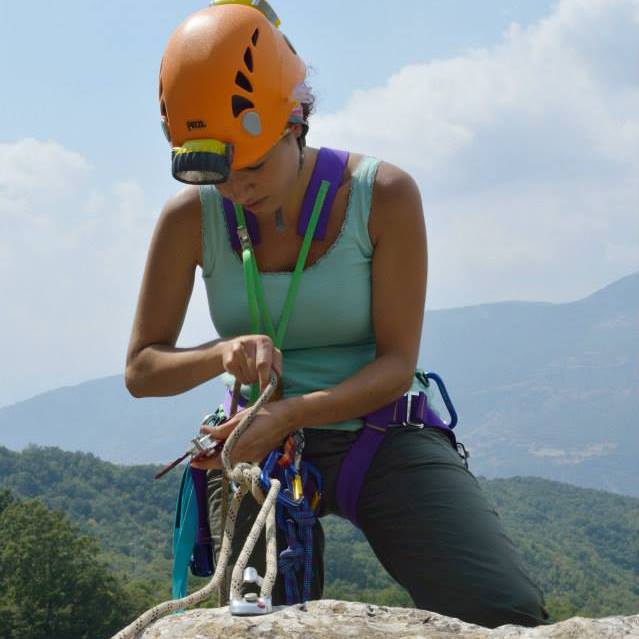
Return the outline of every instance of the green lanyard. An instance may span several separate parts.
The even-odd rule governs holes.
[[[254,334],[259,334],[261,324],[277,348],[281,349],[289,320],[299,288],[302,274],[304,269],[311,243],[327,193],[330,187],[330,181],[322,180],[313,208],[289,287],[278,325],[275,331],[266,303],[262,282],[255,258],[252,243],[247,229],[244,211],[241,205],[234,204],[237,224],[237,232],[242,249],[242,258],[252,330]],[[251,391],[251,404],[259,397],[259,389],[258,384],[253,384]]]

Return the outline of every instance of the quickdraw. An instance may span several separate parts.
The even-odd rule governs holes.
[[[263,465],[260,481],[263,490],[267,492],[270,488],[272,478],[277,478],[282,487],[278,495],[276,517],[277,526],[286,534],[288,547],[279,554],[278,569],[284,574],[287,604],[298,603],[308,601],[311,595],[313,551],[312,529],[316,522],[322,493],[322,480],[320,472],[310,463],[301,459],[304,442],[303,431],[296,431],[287,441],[283,452],[272,451]],[[301,571],[303,575],[303,587],[300,593],[297,576]]]

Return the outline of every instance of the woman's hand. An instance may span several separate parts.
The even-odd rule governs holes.
[[[293,422],[293,414],[286,399],[265,404],[257,413],[247,430],[236,443],[231,453],[231,461],[233,465],[241,461],[259,463],[274,449],[280,446],[287,435],[294,431],[297,427]],[[227,421],[217,427],[201,426],[200,434],[209,434],[216,439],[225,441],[246,415],[248,409],[244,409]],[[212,456],[192,461],[191,465],[196,468],[205,469],[222,469],[221,453],[217,453]]]
[[[282,372],[282,353],[273,343],[272,339],[265,335],[244,335],[227,340],[224,346],[222,354],[222,362],[224,370],[232,375],[242,384],[252,384],[258,381],[261,393],[268,384],[271,369],[273,369],[280,379]]]

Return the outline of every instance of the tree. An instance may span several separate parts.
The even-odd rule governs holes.
[[[63,514],[49,511],[40,501],[15,501],[5,490],[0,496],[0,639],[85,639],[111,636],[130,619],[131,611],[123,588],[98,557],[98,548],[95,541],[79,533]]]

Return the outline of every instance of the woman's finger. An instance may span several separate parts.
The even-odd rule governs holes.
[[[205,435],[209,435],[215,439],[222,440],[226,439],[238,424],[235,417],[216,426],[206,426],[204,425],[200,427],[200,434]]]
[[[282,375],[283,362],[283,358],[280,349],[274,347],[273,350],[272,367],[275,372],[280,379]]]
[[[243,370],[246,371],[246,380],[242,383],[251,384],[258,380],[258,374],[256,364],[256,347],[254,343],[250,342],[246,343],[242,343],[242,347],[244,356]]]
[[[206,470],[215,469],[222,469],[222,463],[219,452],[207,457],[196,458],[191,460],[190,464],[193,468]]]
[[[256,342],[256,355],[255,360],[256,366],[260,389],[260,392],[264,390],[268,384],[273,360],[273,353],[274,347],[271,338],[265,338]]]
[[[239,374],[235,374],[235,376],[241,383],[246,384],[252,383],[255,379],[255,375],[251,369],[255,366],[252,363],[252,355],[249,348],[241,341],[238,341],[234,356],[234,362]]]

